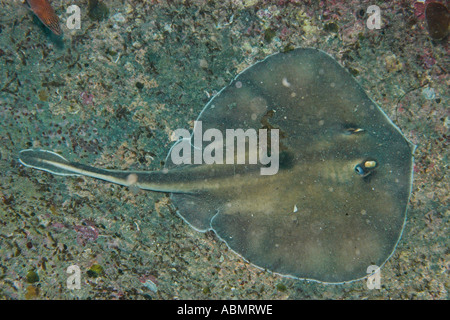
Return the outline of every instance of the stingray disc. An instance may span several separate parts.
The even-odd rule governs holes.
[[[180,214],[191,226],[200,231],[213,230],[232,249],[254,265],[285,276],[329,282],[344,282],[366,277],[370,265],[382,266],[393,252],[402,234],[412,182],[413,147],[379,107],[369,98],[352,76],[329,55],[319,50],[300,48],[289,52],[275,54],[245,70],[207,104],[198,119],[202,125],[202,133],[211,128],[224,132],[228,129],[279,129],[279,171],[273,175],[260,175],[261,164],[184,165],[179,167],[171,161],[171,150],[167,160],[167,169],[183,172],[198,183],[189,194],[173,193],[172,199]]]

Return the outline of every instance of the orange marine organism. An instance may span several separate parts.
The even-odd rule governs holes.
[[[62,33],[59,22],[59,19],[54,10],[51,6],[48,0],[26,0],[31,9],[44,25],[50,29],[53,33],[57,35],[61,35]]]

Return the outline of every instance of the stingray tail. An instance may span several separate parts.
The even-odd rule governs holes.
[[[20,163],[27,167],[45,171],[60,176],[85,176],[94,178],[129,187],[136,187],[140,189],[157,191],[162,192],[179,192],[190,193],[189,185],[182,189],[183,183],[180,184],[178,171],[169,173],[167,170],[155,171],[136,171],[110,170],[97,168],[85,165],[75,162],[71,162],[55,152],[39,149],[26,149],[19,152],[19,159]]]
[[[25,166],[44,171],[57,175],[64,176],[87,176],[119,184],[128,186],[132,184],[129,177],[130,173],[123,171],[113,171],[104,169],[100,169],[69,161],[57,153],[40,149],[26,149],[19,152],[19,161]]]

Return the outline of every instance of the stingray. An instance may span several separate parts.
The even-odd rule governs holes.
[[[19,160],[23,165],[59,175],[83,175],[126,186],[169,193],[179,215],[193,228],[202,232],[211,230],[235,252],[247,261],[260,268],[284,276],[330,283],[349,282],[367,277],[371,266],[382,267],[394,251],[400,239],[406,219],[406,211],[412,186],[413,146],[380,108],[368,96],[352,76],[329,55],[322,51],[310,48],[298,48],[289,52],[274,54],[241,72],[231,83],[212,98],[198,117],[192,136],[181,137],[170,150],[163,169],[159,171],[115,171],[96,168],[69,161],[55,152],[37,149],[28,149],[20,151]],[[224,133],[230,129],[261,132],[256,149],[266,151],[266,158],[259,152],[256,163],[251,160],[250,135],[245,137],[245,161],[221,161],[229,150],[219,135],[202,139],[210,142],[196,145],[194,134],[202,134],[210,129],[215,133]],[[209,163],[195,161],[193,154],[207,150],[215,160]],[[278,161],[276,170],[270,174],[262,174],[262,169],[270,167],[266,160],[269,156]],[[234,160],[242,150],[235,147]],[[192,147],[191,153],[186,148],[186,139]],[[172,157],[175,153],[183,158]]]

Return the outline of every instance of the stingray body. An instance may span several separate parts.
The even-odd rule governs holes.
[[[198,231],[213,230],[231,249],[256,266],[289,277],[337,283],[364,278],[370,265],[382,266],[393,253],[402,233],[412,181],[413,146],[375,103],[366,94],[350,74],[326,53],[316,49],[300,48],[289,52],[275,54],[245,70],[207,104],[198,119],[203,124],[203,130],[216,129],[223,132],[229,128],[279,130],[279,150],[276,155],[279,160],[279,171],[272,175],[260,175],[261,164],[191,164],[175,165],[171,157],[174,146],[168,154],[165,170],[149,172],[114,171],[95,168],[71,162],[53,152],[29,149],[20,152],[19,159],[24,165],[60,175],[84,175],[128,186],[132,185],[148,190],[170,192],[172,201],[181,217]]]

